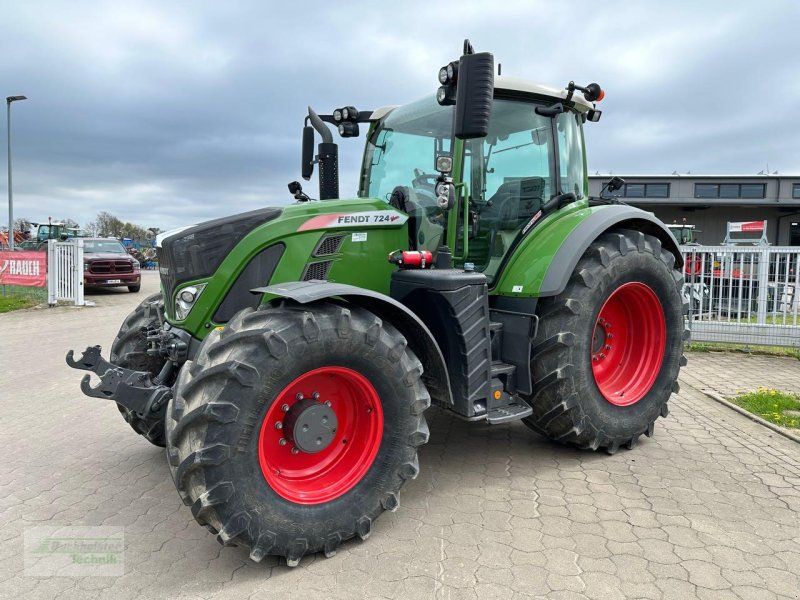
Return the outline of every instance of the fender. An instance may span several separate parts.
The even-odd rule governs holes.
[[[368,310],[395,327],[404,335],[410,348],[421,362],[424,370],[422,378],[434,402],[443,407],[452,407],[453,399],[447,367],[441,351],[431,332],[419,317],[398,301],[386,295],[367,289],[345,284],[311,280],[278,284],[253,289],[251,292],[279,298],[287,298],[304,305],[324,299],[339,298]]]
[[[612,229],[631,229],[657,237],[661,242],[663,248],[673,254],[677,266],[682,269],[683,259],[677,240],[665,225],[653,214],[631,206],[620,204],[589,205],[582,203],[553,214],[547,218],[526,237],[516,250],[501,274],[492,293],[497,295],[524,297],[542,297],[558,295],[564,290],[579,260],[594,241],[605,232]]]

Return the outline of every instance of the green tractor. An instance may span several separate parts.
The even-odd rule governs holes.
[[[18,244],[19,249],[24,250],[41,250],[46,249],[48,240],[66,241],[65,240],[76,237],[83,237],[87,235],[76,227],[71,227],[62,222],[53,222],[50,220],[46,223],[31,223],[31,226],[36,227],[36,235],[32,236],[27,231],[28,239],[25,239]]]
[[[673,235],[655,216],[611,199],[589,198],[582,126],[601,117],[595,104],[604,94],[597,84],[556,89],[497,75],[491,53],[476,53],[466,41],[463,55],[440,70],[438,93],[404,106],[361,111],[350,105],[321,116],[309,108],[303,132],[301,175],[307,180],[318,165],[320,200],[311,200],[296,181],[289,185],[295,204],[261,209],[160,234],[157,245],[162,292],[145,300],[123,323],[106,362],[96,345],[77,358],[68,353],[67,364],[100,376],[97,388],[86,373],[80,386],[87,395],[115,401],[129,425],[153,443],[164,447],[179,497],[222,544],[247,547],[253,560],[280,554],[293,567],[307,553],[333,554],[342,542],[355,536],[365,539],[382,511],[398,509],[401,486],[419,473],[418,450],[430,437],[425,415],[431,403],[466,420],[498,425],[518,420],[550,440],[584,449],[614,452],[652,434],[656,418],[666,416],[683,358],[682,256]],[[367,131],[357,198],[338,198],[338,150],[330,125],[345,139]]]

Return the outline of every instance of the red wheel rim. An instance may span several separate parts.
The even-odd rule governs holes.
[[[660,300],[651,288],[641,282],[631,282],[621,286],[612,293],[601,308],[593,332],[591,356],[594,379],[601,393],[608,402],[618,406],[629,406],[641,400],[651,388],[659,373],[665,352],[666,340],[665,318]]]
[[[383,412],[378,394],[370,382],[360,373],[344,367],[324,367],[310,371],[294,380],[280,392],[268,410],[261,427],[258,450],[260,467],[266,480],[273,490],[285,499],[301,504],[318,504],[332,500],[344,494],[359,482],[372,465],[381,443],[383,428]],[[312,398],[320,403],[328,403],[337,420],[335,435],[329,445],[319,452],[307,453],[295,447],[283,425],[292,406],[301,401]]]

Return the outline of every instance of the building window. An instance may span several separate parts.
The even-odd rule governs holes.
[[[626,185],[621,189],[613,192],[612,196],[616,197],[637,198],[669,198],[670,187],[670,183],[631,183]]]
[[[719,193],[719,186],[716,184],[695,184],[695,198],[714,198],[718,197]]]
[[[701,184],[695,184],[695,198],[713,198],[734,199],[738,198],[755,199],[760,199],[765,198],[765,194],[766,188],[765,184]]]
[[[625,189],[625,197],[634,198],[641,198],[645,197],[645,184],[626,184]]]
[[[646,196],[656,198],[668,198],[669,196],[670,187],[668,183],[651,183],[647,184],[646,191]]]
[[[742,184],[740,187],[740,198],[750,198],[761,199],[765,198],[765,184]]]
[[[796,199],[800,199],[800,183],[794,183],[792,189],[792,198]]]

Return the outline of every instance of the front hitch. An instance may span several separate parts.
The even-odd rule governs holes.
[[[77,361],[72,350],[67,353],[66,362],[72,368],[93,372],[100,377],[100,383],[96,388],[90,385],[91,375],[86,374],[81,381],[81,389],[87,396],[112,400],[121,406],[141,416],[159,411],[172,398],[172,389],[159,383],[160,377],[154,380],[149,372],[137,371],[117,366],[105,360],[101,355],[101,346],[89,346]]]

